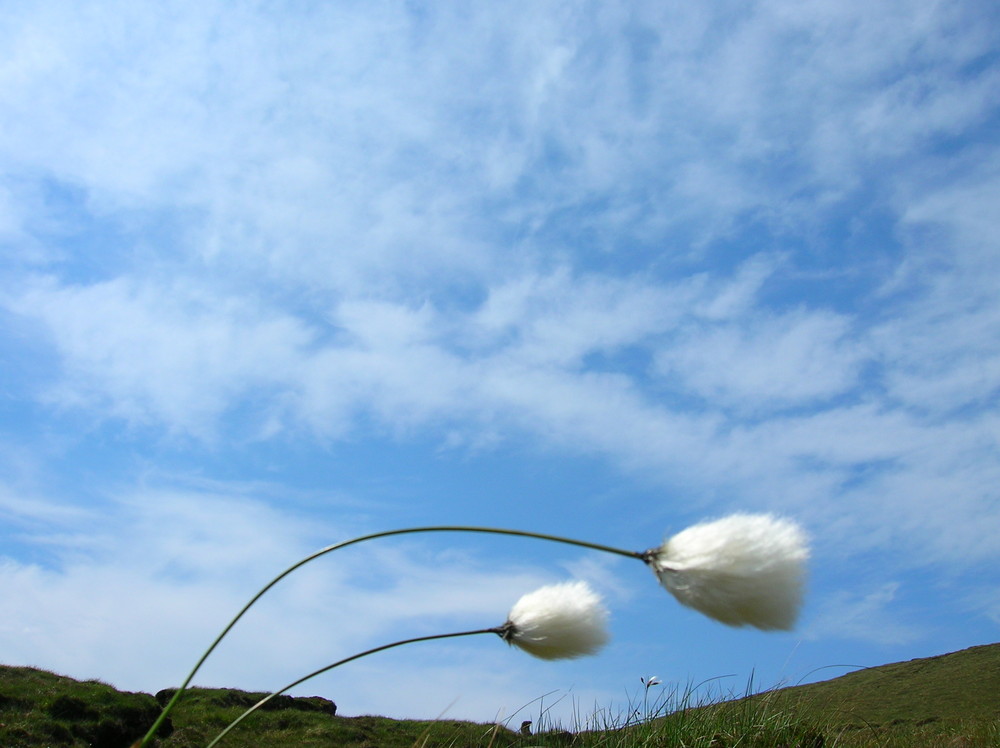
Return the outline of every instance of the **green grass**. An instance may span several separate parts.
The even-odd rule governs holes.
[[[120,692],[108,685],[97,681],[82,682],[32,668],[5,667],[0,670],[0,744],[6,748],[34,748],[38,746],[126,746],[152,724],[161,709],[152,695]]]
[[[97,748],[126,748],[142,736],[155,720],[172,691],[162,691],[156,695],[120,692],[98,681],[80,681],[33,668],[0,666],[0,745],[4,748],[35,748],[39,746],[93,746]],[[226,738],[224,745],[236,748],[295,746],[352,746],[358,748],[427,746],[493,746],[500,748],[521,744],[511,732],[495,726],[456,721],[409,721],[367,716],[355,717],[333,717],[331,701],[317,697],[279,697],[273,704],[252,715]],[[191,689],[186,693],[157,743],[160,748],[187,748],[206,745],[225,726],[266,694],[229,689]]]
[[[227,737],[223,745],[238,748],[282,746],[433,747],[463,746],[489,748],[574,745],[584,748],[628,748],[670,746],[692,748],[812,748],[839,746],[962,748],[1000,746],[1000,643],[945,655],[861,670],[825,682],[744,695],[731,695],[670,691],[661,686],[640,694],[637,703],[614,715],[599,707],[577,717],[570,733],[559,724],[547,724],[544,712],[536,718],[540,732],[528,737],[499,726],[456,721],[409,721],[370,716],[334,717],[332,703],[322,698],[283,697],[251,716]],[[0,666],[0,747],[33,748],[40,746],[94,746],[98,748],[127,748],[145,732],[170,694],[123,693],[97,681],[78,681],[37,669]],[[263,695],[236,690],[195,688],[185,695],[158,741],[159,748],[186,748],[203,745]]]
[[[782,689],[767,695],[774,708],[790,712],[798,718],[826,724],[828,733],[838,735],[842,745],[863,745],[867,739],[878,745],[950,745],[937,737],[955,740],[962,735],[974,741],[974,745],[1000,746],[1000,643],[975,647],[949,654],[855,671],[826,682]]]

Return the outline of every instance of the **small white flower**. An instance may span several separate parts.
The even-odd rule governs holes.
[[[714,521],[692,526],[665,541],[660,547],[647,552],[647,561],[663,585],[679,602],[727,625],[736,626],[748,625],[767,630],[792,628],[797,618],[803,594],[806,561],[809,555],[804,532],[792,522],[767,515],[736,514]]]
[[[600,598],[585,582],[577,581],[546,586],[525,595],[518,600],[512,608],[502,629],[502,639],[541,659],[568,659],[594,654],[605,645],[609,637],[606,629],[608,613]]]

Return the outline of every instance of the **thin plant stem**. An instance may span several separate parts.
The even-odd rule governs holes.
[[[483,634],[494,633],[503,637],[507,627],[498,627],[443,634],[430,635],[402,640],[370,649],[340,660],[317,670],[292,682],[281,689],[270,694],[253,705],[233,721],[208,744],[205,748],[213,748],[233,729],[246,718],[274,698],[310,679],[351,661],[379,652],[411,643]]]
[[[266,592],[291,573],[308,563],[333,551],[366,541],[398,535],[434,532],[459,532],[492,534],[523,537],[562,543],[637,559],[648,562],[648,554],[565,537],[528,531],[472,526],[429,526],[385,531],[362,536],[328,546],[307,556],[286,569],[260,589],[227,625],[204,652],[184,681],[163,709],[160,715],[145,735],[133,748],[143,748],[149,744],[187,688],[194,676],[211,653],[241,618]]]

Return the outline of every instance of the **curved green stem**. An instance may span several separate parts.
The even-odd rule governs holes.
[[[184,681],[174,694],[150,729],[137,745],[140,748],[147,746],[181,697],[193,678],[207,658],[246,612],[268,591],[279,582],[294,571],[306,564],[333,551],[366,541],[398,535],[433,532],[464,532],[493,534],[524,537],[550,541],[606,552],[646,561],[646,557],[644,553],[558,536],[527,531],[471,526],[428,526],[384,531],[363,536],[331,545],[314,552],[286,569],[267,584],[243,607],[215,639],[197,662]]]
[[[430,635],[407,639],[376,647],[340,660],[315,671],[291,683],[262,699],[245,711],[231,723],[208,744],[206,748],[214,748],[228,733],[253,712],[262,707],[272,699],[302,683],[312,678],[344,664],[368,655],[407,644],[418,642],[482,634],[493,633],[503,636],[506,627],[496,627],[491,628],[444,634]]]

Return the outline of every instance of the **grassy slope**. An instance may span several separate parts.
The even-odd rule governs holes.
[[[972,741],[955,745],[991,745],[1000,733],[1000,644],[990,644],[946,655],[860,670],[826,682],[783,689],[753,698],[766,703],[760,713],[793,712],[805,725],[818,726],[827,737],[827,743],[895,745],[940,743],[914,738],[933,734],[972,735]],[[152,695],[123,693],[97,681],[82,682],[36,669],[0,666],[0,746],[7,748],[34,748],[38,746],[96,746],[100,748],[126,748],[155,719],[160,707]],[[494,746],[498,748],[522,744],[518,736],[491,726],[451,721],[416,722],[370,717],[331,717],[329,703],[321,699],[286,699],[278,708],[255,714],[226,739],[226,746],[309,746],[334,745],[365,747],[442,746]],[[260,695],[227,689],[193,689],[173,714],[171,735],[160,741],[161,748],[183,748],[204,744]],[[592,735],[584,742],[594,745],[642,744],[646,739],[623,741]],[[839,737],[845,727],[863,738],[849,741]],[[886,742],[886,728],[904,737]],[[557,741],[534,737],[532,743],[553,745]],[[744,708],[737,702],[717,709]],[[712,738],[710,727],[705,744]]]
[[[733,715],[744,715],[742,723],[789,725],[804,735],[822,735],[826,745],[901,748],[915,746],[938,748],[1000,747],[1000,644],[990,644],[944,655],[864,669],[824,682],[775,690],[692,711],[708,711],[718,723]],[[811,746],[820,744],[798,739],[785,745]],[[746,745],[747,741],[729,740],[721,745]]]
[[[786,704],[811,719],[822,718],[824,722],[849,725],[886,724],[896,721],[915,723],[942,722],[956,724],[969,721],[1000,719],[1000,644],[978,646],[948,654],[855,671],[829,681],[784,689],[774,694],[776,704]]]

